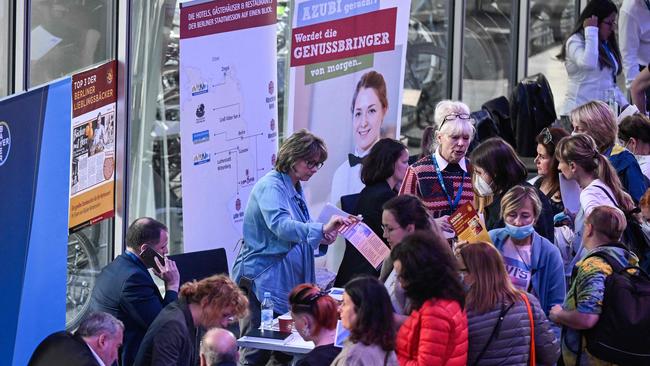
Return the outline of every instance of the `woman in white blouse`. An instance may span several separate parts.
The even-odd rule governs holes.
[[[615,34],[617,10],[616,5],[610,0],[591,0],[579,16],[575,29],[564,45],[558,58],[564,60],[569,80],[565,103],[561,111],[560,115],[568,115],[571,110],[593,100],[601,100],[606,101],[611,96],[621,108],[630,104],[616,84],[616,76],[621,73],[621,56]]]

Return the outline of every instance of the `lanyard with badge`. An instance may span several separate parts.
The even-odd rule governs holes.
[[[615,85],[616,83],[616,76],[618,69],[619,66],[617,61],[613,53],[606,42],[602,43],[604,50],[605,50],[608,57],[612,63],[613,67],[612,68],[613,70],[612,75]]]
[[[455,212],[461,198],[463,189],[463,184],[466,176],[466,172],[464,170],[462,176],[460,186],[459,184],[459,189],[453,202],[452,202],[450,194],[447,191],[444,181],[443,176],[436,159],[435,155],[433,155],[432,158],[437,174],[438,180],[440,184],[442,189],[445,194],[451,209],[451,213]],[[453,182],[452,184],[452,194],[453,192]]]

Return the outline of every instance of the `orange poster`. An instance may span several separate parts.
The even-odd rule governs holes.
[[[72,75],[72,134],[70,191],[69,230],[71,232],[113,216],[114,211],[115,144],[117,87],[116,76],[116,61],[112,61],[90,70]]]

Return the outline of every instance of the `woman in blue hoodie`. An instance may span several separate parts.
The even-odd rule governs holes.
[[[510,189],[503,197],[501,201],[501,211],[506,227],[492,230],[488,234],[497,249],[501,252],[509,276],[513,284],[517,289],[531,293],[538,298],[542,308],[547,315],[553,305],[564,302],[565,288],[564,268],[560,252],[556,246],[535,231],[534,225],[539,216],[541,209],[541,204],[536,190],[530,186],[517,185]]]

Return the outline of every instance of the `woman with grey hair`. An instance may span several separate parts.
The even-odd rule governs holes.
[[[437,104],[434,112],[435,132],[433,127],[427,127],[424,132],[423,151],[424,156],[410,166],[403,181],[399,194],[411,194],[420,198],[429,212],[443,231],[450,233],[454,232],[447,218],[459,207],[467,202],[473,202],[474,198],[471,173],[471,166],[466,156],[467,150],[475,133],[468,105],[458,101],[444,100]],[[435,147],[429,150],[428,145]],[[433,140],[431,144],[427,142]]]
[[[334,216],[325,224],[313,222],[308,209],[301,185],[301,181],[307,182],[322,166],[327,157],[327,151],[323,140],[303,128],[289,137],[280,148],[274,169],[261,178],[252,189],[244,215],[243,230],[244,243],[233,265],[232,277],[248,294],[250,313],[240,323],[241,332],[243,336],[260,327],[260,306],[265,294],[270,293],[274,306],[274,315],[278,316],[289,311],[288,297],[291,290],[300,283],[316,283],[314,257],[314,251],[322,244],[331,244],[336,237],[337,231],[342,224],[350,224],[350,219]],[[269,351],[257,350],[244,348],[242,352],[243,364],[265,364],[271,355]]]

